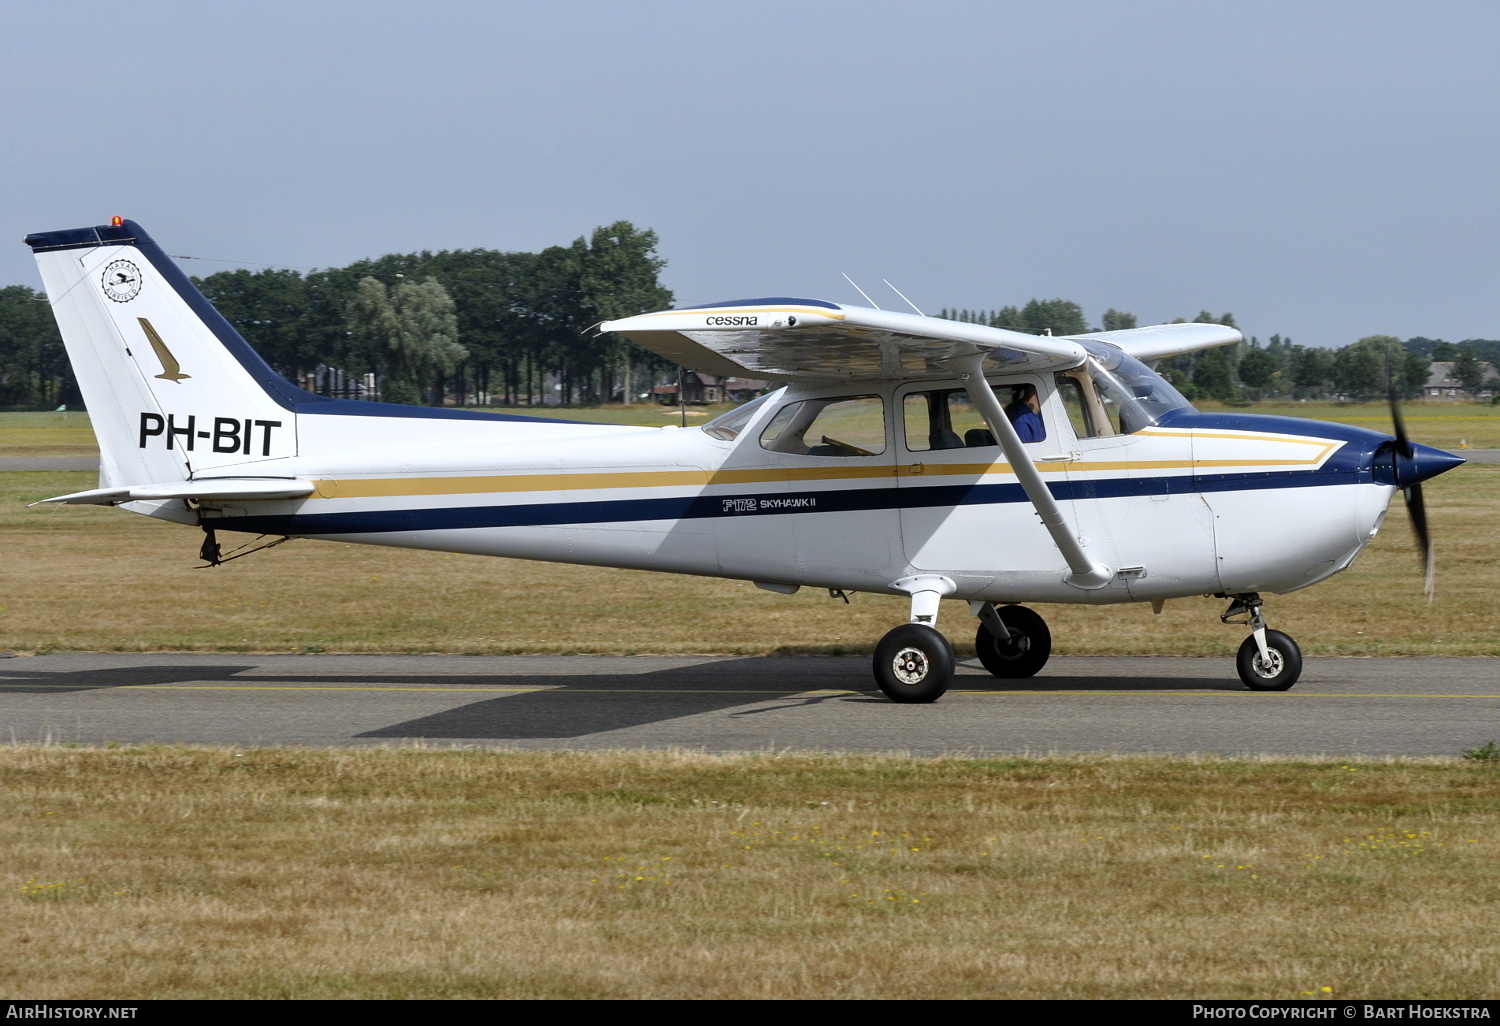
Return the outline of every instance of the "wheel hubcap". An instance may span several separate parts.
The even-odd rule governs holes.
[[[1013,632],[1011,638],[997,643],[997,651],[1004,659],[1017,659],[1025,654],[1031,646],[1031,641],[1028,636]]]
[[[917,648],[908,646],[900,650],[893,659],[892,666],[894,675],[902,684],[913,685],[921,683],[929,673],[930,661],[926,653]]]
[[[1258,676],[1267,679],[1274,678],[1280,674],[1284,668],[1284,661],[1281,653],[1273,649],[1268,649],[1269,660],[1264,658],[1257,652],[1252,661],[1253,668]]]

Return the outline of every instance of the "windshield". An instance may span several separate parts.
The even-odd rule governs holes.
[[[1083,346],[1090,354],[1088,369],[1104,403],[1117,411],[1122,433],[1131,433],[1156,422],[1171,410],[1193,410],[1191,403],[1160,375],[1116,347],[1084,340]]]
[[[774,393],[768,393],[746,403],[721,415],[703,426],[703,431],[712,437],[724,440],[734,440],[737,436],[753,419],[766,402]]]

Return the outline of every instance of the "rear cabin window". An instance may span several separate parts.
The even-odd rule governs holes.
[[[800,455],[827,457],[846,457],[880,455],[886,450],[886,435],[883,401],[878,395],[804,400],[790,403],[779,410],[760,435],[760,446],[772,451]]]
[[[710,436],[723,440],[734,440],[738,435],[754,418],[770,397],[769,393],[750,401],[716,418],[703,426],[703,431]]]

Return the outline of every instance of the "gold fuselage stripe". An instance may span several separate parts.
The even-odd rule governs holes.
[[[894,465],[872,466],[652,471],[584,473],[510,474],[475,476],[348,479],[317,480],[311,498],[331,499],[514,492],[564,492],[630,488],[705,487],[729,485],[902,478],[976,477],[1013,473],[1007,462],[950,464],[914,462]],[[1327,446],[1311,459],[1140,460],[1127,463],[1084,461],[1037,464],[1038,471],[1049,474],[1068,472],[1124,472],[1243,468],[1303,468],[1318,465],[1333,446]]]

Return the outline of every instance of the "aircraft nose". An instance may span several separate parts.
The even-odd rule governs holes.
[[[1429,446],[1413,443],[1411,457],[1402,456],[1399,452],[1395,454],[1395,484],[1399,487],[1405,489],[1439,475],[1467,462],[1464,458]]]

